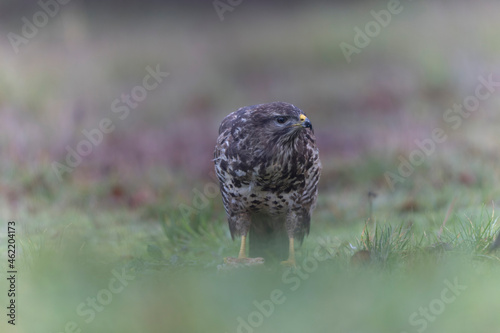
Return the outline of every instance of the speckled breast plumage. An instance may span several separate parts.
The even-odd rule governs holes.
[[[227,116],[221,124],[214,156],[215,165],[225,209],[228,215],[231,233],[242,234],[242,228],[237,224],[250,224],[252,215],[267,216],[272,219],[284,221],[288,219],[292,228],[292,233],[297,233],[299,237],[308,232],[310,215],[316,203],[317,189],[321,166],[312,128],[303,130],[273,128],[267,119],[273,116],[273,109],[278,114],[290,112],[291,116],[298,117],[295,113],[302,112],[289,104],[281,103],[285,105],[275,105],[276,109],[270,108],[264,109],[262,105],[243,108]]]

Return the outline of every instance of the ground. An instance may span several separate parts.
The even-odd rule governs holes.
[[[0,243],[6,253],[8,220],[16,221],[17,326],[0,321],[1,332],[195,332],[496,332],[500,252],[487,251],[499,230],[500,160],[498,136],[500,95],[496,90],[471,114],[448,122],[443,114],[473,95],[481,79],[498,73],[497,4],[486,2],[476,6],[462,4],[451,6],[412,2],[348,64],[338,44],[354,42],[355,26],[362,27],[372,19],[370,10],[382,10],[388,4],[329,7],[293,8],[286,12],[275,9],[258,16],[261,24],[254,24],[257,9],[244,2],[221,21],[212,8],[190,19],[174,13],[133,27],[99,18],[91,25],[72,8],[53,21],[16,56],[5,39],[0,50],[0,144],[2,149],[0,195]],[[213,175],[211,157],[221,119],[237,107],[276,100],[291,102],[306,111],[316,130],[323,166],[318,203],[312,219],[311,232],[297,252],[297,271],[277,265],[222,270],[223,258],[236,256],[240,242],[232,241]],[[81,131],[96,129],[105,117],[116,126],[73,171],[58,176],[52,162],[65,163],[67,145],[74,149],[87,137]],[[113,100],[131,92],[157,64],[169,75],[123,120],[112,109]],[[16,31],[18,22],[14,18],[11,26],[1,22],[2,31]],[[10,288],[4,278],[0,282],[2,294]],[[7,266],[6,255],[2,255],[2,269]],[[399,32],[411,31],[410,38]]]

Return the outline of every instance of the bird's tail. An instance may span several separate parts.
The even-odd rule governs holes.
[[[249,254],[251,258],[260,257],[265,258],[266,262],[281,261],[286,260],[288,257],[289,242],[284,221],[280,221],[266,216],[256,216],[252,218],[249,236]]]

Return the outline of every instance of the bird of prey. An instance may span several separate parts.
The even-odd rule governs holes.
[[[295,267],[294,239],[302,243],[305,235],[309,234],[311,214],[316,205],[321,165],[312,125],[306,114],[294,105],[282,102],[270,103],[243,107],[225,117],[220,126],[214,157],[215,167],[232,238],[241,235],[241,244],[238,258],[242,261],[246,260],[246,241],[249,236],[249,256],[283,260],[282,264]]]

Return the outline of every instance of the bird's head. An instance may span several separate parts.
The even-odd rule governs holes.
[[[314,134],[313,128],[311,123],[307,116],[301,110],[294,106],[294,105],[282,102],[275,102],[273,103],[263,104],[254,106],[251,112],[252,125],[267,138],[272,141],[287,142],[291,141],[299,137],[301,133],[305,133],[309,131]]]

